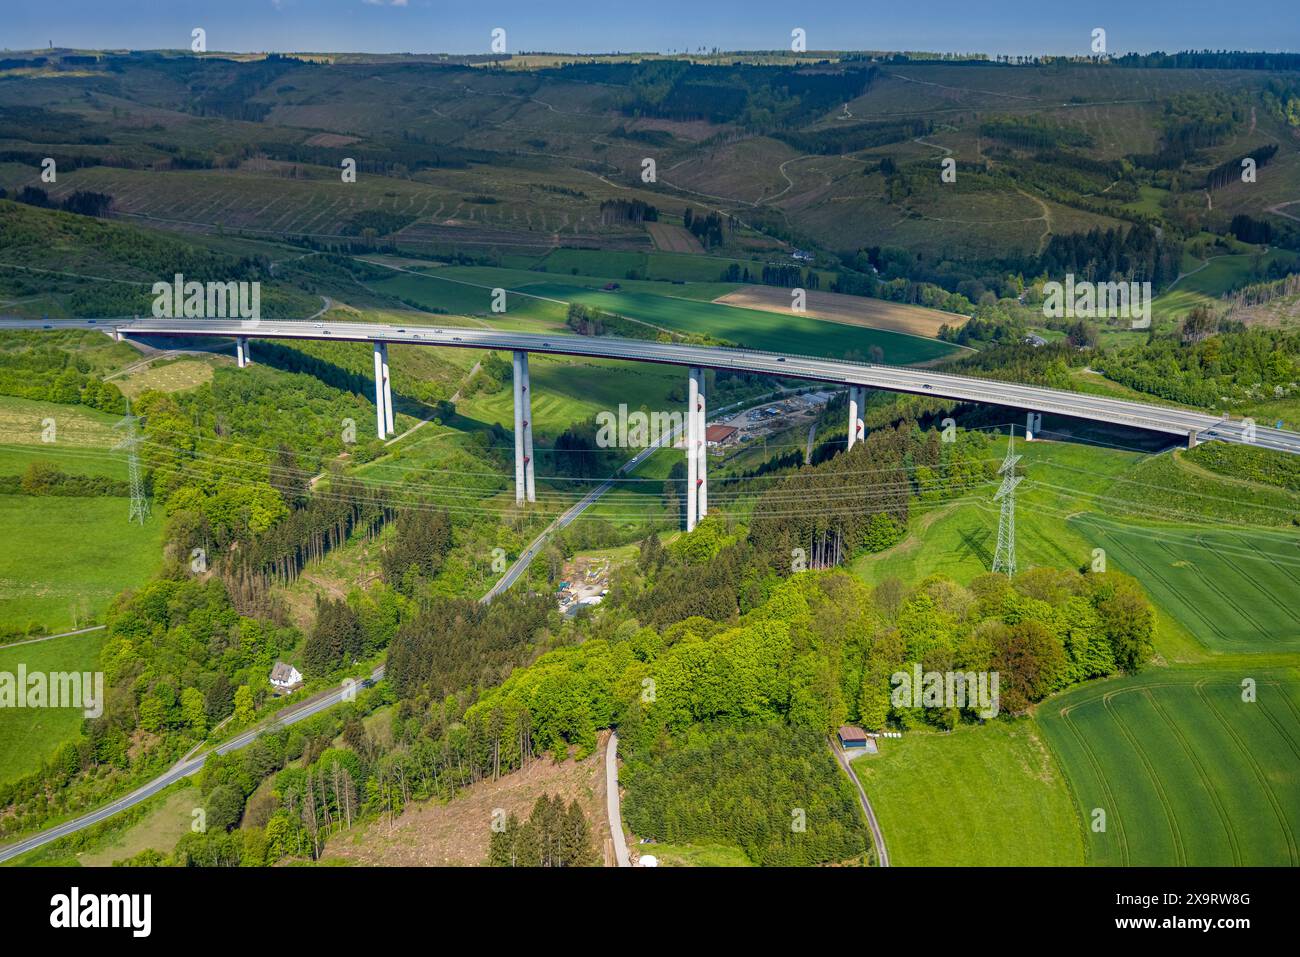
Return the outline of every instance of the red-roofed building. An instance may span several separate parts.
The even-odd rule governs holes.
[[[738,430],[734,427],[724,425],[714,424],[706,427],[706,442],[708,446],[716,446],[726,444],[732,440],[736,435]]]

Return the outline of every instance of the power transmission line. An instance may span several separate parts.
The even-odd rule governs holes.
[[[118,450],[126,449],[128,455],[128,478],[130,489],[130,501],[128,521],[138,521],[142,526],[149,515],[149,503],[145,494],[139,461],[138,448],[143,439],[138,433],[136,427],[137,419],[131,412],[129,398],[126,398],[126,415],[113,428],[126,428],[125,437],[113,449]]]
[[[1009,578],[1014,576],[1016,570],[1015,527],[1015,489],[1023,477],[1015,475],[1015,467],[1021,456],[1014,454],[1014,426],[1009,437],[1006,456],[997,473],[1003,476],[1002,483],[994,497],[994,502],[1001,501],[997,543],[992,568],[993,573],[1004,572]]]

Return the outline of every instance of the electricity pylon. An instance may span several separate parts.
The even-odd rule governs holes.
[[[138,435],[136,428],[137,418],[131,414],[129,397],[126,401],[126,413],[124,418],[115,424],[114,428],[126,428],[126,435],[113,449],[118,450],[126,449],[128,455],[128,475],[130,490],[130,504],[128,522],[138,520],[142,526],[149,515],[149,504],[144,492],[138,454],[138,444],[144,440]]]
[[[1001,502],[999,518],[998,537],[992,568],[993,573],[1005,572],[1008,577],[1013,577],[1016,571],[1015,526],[1015,488],[1024,477],[1015,475],[1015,467],[1021,456],[1014,454],[1014,427],[1009,438],[1006,456],[998,471],[1003,477],[1001,484],[993,499]]]

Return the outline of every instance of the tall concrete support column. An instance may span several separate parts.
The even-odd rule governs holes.
[[[519,352],[522,375],[521,393],[523,401],[523,432],[526,498],[529,503],[536,501],[533,437],[531,422],[531,383],[529,365],[529,356],[527,352]]]
[[[237,368],[245,368],[249,363],[249,355],[247,339],[243,337],[236,337],[236,346]]]
[[[851,449],[855,443],[863,440],[865,431],[863,418],[866,398],[866,387],[850,386],[848,401],[848,433],[847,448]]]
[[[686,529],[689,533],[695,528],[698,518],[698,458],[696,454],[697,443],[701,440],[698,417],[696,410],[700,398],[699,393],[700,370],[696,368],[689,368],[686,424],[687,494]]]
[[[536,501],[531,426],[531,395],[527,352],[516,350],[513,354],[513,383],[515,439],[515,480],[517,504]]]
[[[382,348],[382,344],[376,343],[374,347],[374,373],[376,394],[375,398],[377,421],[377,436],[384,439],[386,433],[386,424],[387,420],[385,408],[384,367]]]
[[[697,461],[696,469],[697,497],[697,520],[703,519],[707,512],[708,497],[707,484],[707,416],[705,379],[704,370],[696,369],[691,371],[697,379],[696,395],[697,399],[694,408],[697,419],[697,443],[696,447]]]
[[[394,416],[389,366],[388,345],[385,341],[380,346],[382,361],[382,371],[384,395],[385,428],[387,436],[395,433]]]
[[[1187,445],[1187,449],[1194,449],[1199,443],[1197,430],[1188,432]]]

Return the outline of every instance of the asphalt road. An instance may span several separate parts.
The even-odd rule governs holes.
[[[878,857],[878,866],[889,867],[890,861],[882,830],[867,796],[852,766],[849,758],[839,746],[837,742],[832,738],[829,743],[834,756],[857,790],[860,802],[866,816]]]
[[[6,861],[106,819],[151,797],[177,781],[196,774],[212,754],[225,754],[245,747],[270,727],[292,725],[341,702],[349,692],[348,688],[340,687],[317,695],[277,715],[270,721],[262,723],[193,758],[179,762],[162,775],[116,801],[64,823],[43,831],[24,840],[0,849],[0,862]],[[381,664],[372,674],[369,680],[373,682],[383,677],[384,668]]]
[[[1243,422],[1185,409],[907,367],[863,363],[751,350],[560,334],[535,334],[472,328],[292,320],[149,319],[48,321],[0,319],[0,328],[97,328],[138,336],[205,336],[411,344],[459,348],[510,350],[604,358],[739,371],[924,395],[1069,416],[1183,436],[1192,434],[1300,454],[1300,433],[1256,426],[1252,440]]]
[[[1183,436],[1191,434],[1244,443],[1249,438],[1244,423],[1197,411],[920,369],[739,349],[603,337],[527,333],[459,327],[275,320],[146,319],[108,324],[131,336],[242,336],[258,338],[397,343],[462,348],[510,350],[604,358],[739,371],[939,397],[1063,415]],[[1252,444],[1300,454],[1300,433],[1256,426]],[[62,324],[25,322],[25,328]]]
[[[615,853],[617,867],[631,867],[630,857],[622,824],[620,799],[617,775],[617,752],[618,736],[612,731],[606,747],[605,763],[606,797],[607,811]]]

